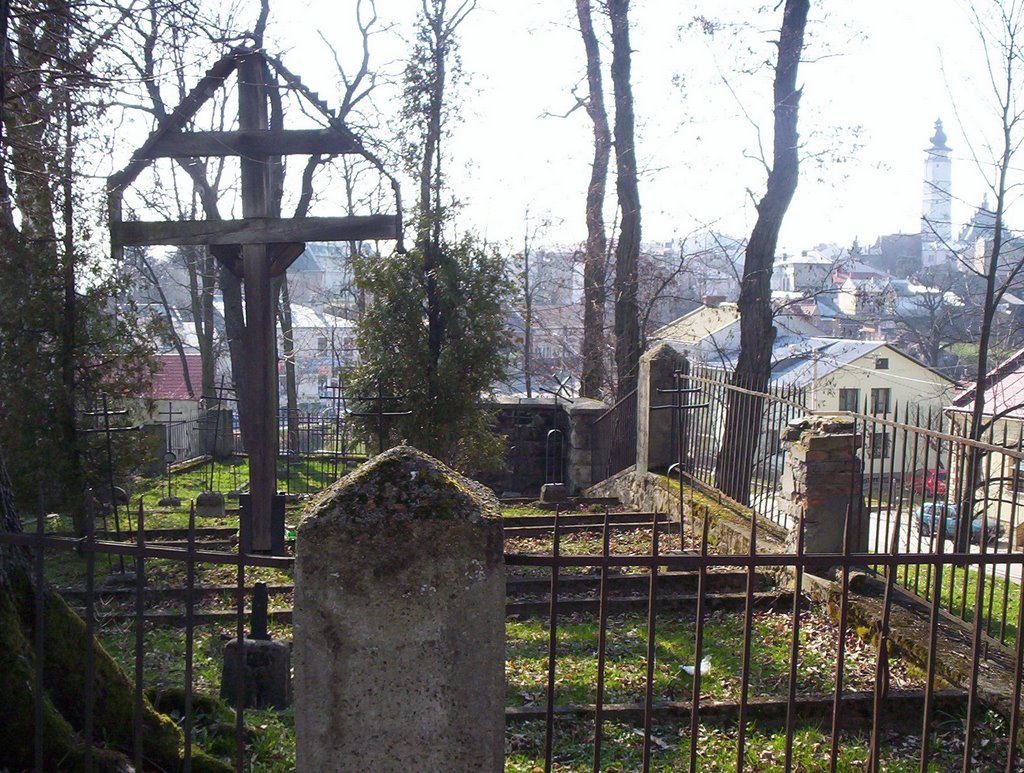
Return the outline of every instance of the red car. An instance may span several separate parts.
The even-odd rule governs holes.
[[[947,489],[947,470],[933,468],[926,470],[918,470],[914,472],[913,486],[916,493],[932,496],[945,496]]]

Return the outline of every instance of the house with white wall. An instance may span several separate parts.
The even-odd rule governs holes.
[[[297,401],[301,411],[317,412],[331,401],[332,395],[328,388],[337,377],[339,368],[355,364],[358,358],[358,350],[356,344],[356,323],[347,319],[318,311],[308,306],[291,303],[293,342],[293,354],[296,372]],[[285,357],[285,346],[279,329],[278,351],[281,358]],[[282,378],[280,388],[285,386]]]
[[[915,419],[919,409],[925,417],[930,410],[937,416],[950,401],[956,389],[955,382],[886,342],[823,337],[802,318],[792,315],[779,315],[775,320],[777,335],[773,350],[772,388],[798,395],[808,410],[822,412],[846,411],[883,416],[891,420]],[[732,305],[711,310],[697,310],[655,332],[657,340],[666,342],[694,362],[717,370],[732,371],[739,355],[739,314]],[[902,434],[879,427],[868,434],[863,453],[867,471],[877,473],[894,458],[905,459],[906,473],[920,464],[911,453],[904,453]],[[776,446],[773,437],[764,437],[761,442],[768,448]]]

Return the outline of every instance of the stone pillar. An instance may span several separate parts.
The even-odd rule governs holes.
[[[606,404],[598,400],[587,398],[578,398],[566,407],[569,421],[567,481],[571,491],[578,492],[597,482],[591,479],[593,442],[592,436],[592,422],[609,408]]]
[[[640,359],[637,398],[637,452],[636,471],[640,473],[656,470],[664,471],[677,460],[673,458],[672,445],[672,410],[651,410],[656,406],[673,405],[673,394],[659,393],[658,389],[671,389],[674,385],[674,373],[683,367],[685,356],[667,342],[663,342],[644,354]]]
[[[850,508],[850,526],[849,549],[851,553],[866,552],[868,545],[868,519],[861,492],[862,461],[856,454],[861,441],[853,419],[845,416],[808,416],[792,420],[782,434],[786,456],[781,483],[782,492],[777,503],[795,525],[803,512],[805,525],[804,546],[806,553],[842,553],[846,514]],[[795,548],[796,528],[791,531],[790,546]]]
[[[501,515],[492,493],[416,450],[403,445],[383,453],[331,487],[311,505],[297,531],[294,615],[294,696],[298,770],[356,770],[379,771],[446,770],[502,771],[504,746],[504,671],[505,579]]]

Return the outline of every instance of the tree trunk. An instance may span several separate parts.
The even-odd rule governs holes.
[[[74,190],[73,185],[74,155],[73,109],[70,88],[66,86],[63,101],[63,130],[62,211],[63,227],[62,250],[63,301],[62,318],[62,338],[60,352],[61,382],[55,414],[60,427],[68,465],[66,479],[65,504],[72,512],[76,533],[81,536],[86,530],[84,502],[84,477],[76,418],[77,379],[76,374],[77,350],[78,305],[76,285],[76,256],[74,226]],[[65,41],[65,57],[69,54]],[[70,38],[70,28],[67,33]]]
[[[787,0],[783,14],[774,84],[774,140],[773,163],[768,179],[766,193],[757,205],[758,216],[746,249],[744,269],[738,305],[740,316],[740,352],[733,379],[735,387],[763,393],[769,384],[772,364],[772,350],[776,333],[773,325],[770,282],[775,253],[782,222],[796,189],[799,169],[797,120],[801,91],[796,87],[797,76],[810,0]],[[760,438],[762,399],[739,392],[730,392],[722,443],[716,474],[716,485],[727,495],[744,504],[748,502],[753,459]]]
[[[621,399],[636,389],[640,351],[638,288],[638,265],[641,236],[641,217],[635,144],[634,115],[631,85],[631,51],[629,37],[629,0],[608,0],[608,10],[612,32],[613,52],[611,70],[614,89],[615,117],[614,133],[617,179],[616,185],[620,214],[620,229],[615,254],[616,274],[614,283],[617,387],[617,398]]]
[[[586,397],[599,398],[605,378],[605,340],[604,329],[607,273],[606,268],[607,242],[603,214],[611,145],[611,139],[604,99],[599,45],[593,26],[590,0],[577,0],[576,4],[580,27],[586,53],[588,90],[586,109],[593,125],[594,139],[594,154],[586,199],[586,215],[587,237],[584,260],[584,306],[582,354],[581,394]]]
[[[968,435],[971,440],[981,440],[990,422],[985,422],[985,390],[988,384],[989,350],[993,332],[996,310],[1007,285],[999,289],[997,278],[1004,237],[1004,218],[1007,201],[1007,176],[1014,148],[1009,93],[1003,105],[1002,119],[1003,147],[998,170],[995,211],[991,251],[988,259],[985,289],[985,299],[978,339],[977,370],[974,387],[975,392]],[[965,466],[967,473],[958,519],[959,523],[955,539],[957,552],[968,552],[978,486],[983,480],[983,463],[985,454],[971,445],[966,451]],[[1014,78],[1013,67],[1014,57],[1010,56],[1006,64],[1005,76],[1008,92]]]
[[[118,665],[87,632],[84,622],[49,586],[38,587],[32,578],[30,549],[5,544],[2,537],[23,532],[4,459],[0,451],[0,696],[0,739],[0,769],[26,770],[35,767],[35,738],[34,707],[38,691],[42,691],[43,770],[79,771],[90,770],[83,737],[86,658],[91,654],[94,683],[93,727],[95,736],[90,769],[105,773],[132,771],[127,754],[133,747],[134,686]],[[147,699],[143,705],[143,738],[147,761],[155,769],[176,770],[181,768],[182,733],[172,719],[155,711]],[[37,598],[41,595],[45,642],[41,684],[36,681],[35,639],[37,620]],[[217,773],[229,773],[233,768],[198,751],[193,751],[193,767]]]
[[[532,399],[532,341],[533,313],[532,292],[530,280],[530,263],[529,240],[528,235],[524,237],[523,259],[524,263],[523,277],[524,287],[524,349],[523,370],[526,399]]]
[[[182,368],[182,373],[187,393],[190,398],[195,396],[194,388],[192,384],[186,355],[180,335],[174,325],[173,313],[166,295],[154,268],[145,254],[145,248],[138,248],[138,267],[146,280],[150,282],[156,291],[167,322],[168,332],[172,346],[177,354]],[[195,309],[195,303],[193,299],[193,309]]]

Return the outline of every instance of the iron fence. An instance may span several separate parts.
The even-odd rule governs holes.
[[[207,453],[206,446],[206,433],[205,428],[206,422],[203,417],[196,417],[191,419],[171,422],[164,425],[167,433],[166,450],[174,454],[174,461],[182,462],[197,458]]]
[[[888,770],[1021,770],[1018,747],[1024,636],[999,657],[981,642],[981,616],[970,625],[973,644],[962,665],[962,680],[952,676],[943,630],[944,614],[936,603],[926,608],[924,641],[916,650],[901,654],[896,644],[894,610],[906,603],[895,584],[907,567],[922,571],[974,571],[983,579],[994,562],[992,554],[956,551],[947,553],[851,552],[848,539],[841,554],[805,554],[801,519],[794,553],[759,552],[756,519],[751,521],[747,554],[715,555],[709,550],[708,512],[696,511],[696,551],[666,553],[660,549],[657,528],[650,528],[648,553],[613,554],[606,515],[601,553],[564,555],[565,535],[556,519],[551,554],[506,554],[506,564],[550,571],[543,698],[513,714],[515,720],[543,722],[543,770],[625,768],[689,770]],[[578,703],[562,697],[582,669],[568,659],[580,649],[580,614],[563,612],[573,602],[561,588],[560,572],[600,571],[599,610],[588,622],[596,628],[596,651],[586,650],[597,664],[589,686],[592,703]],[[709,659],[708,626],[720,618],[723,600],[710,590],[711,580],[729,570],[745,576],[733,651]],[[611,640],[609,580],[631,571],[647,575],[647,620],[631,621]],[[850,576],[870,565],[879,573],[879,618],[868,644],[858,639],[855,629],[865,623]],[[755,618],[766,605],[759,583],[767,571],[788,575],[793,592],[772,602],[786,621],[765,633],[756,629]],[[624,670],[621,654],[632,645],[642,675],[633,681],[638,700],[615,704],[607,698],[608,680]],[[684,572],[696,577],[696,592],[690,598],[691,616],[662,612],[663,584]],[[811,608],[823,609],[823,592],[836,619],[833,646],[825,658],[821,642],[802,632]],[[622,721],[638,730],[638,764],[623,763],[621,734],[610,742],[608,725]],[[986,715],[980,681],[1002,678],[1011,696],[997,708],[1002,715]],[[678,645],[662,629],[678,625],[681,616],[689,626],[690,656],[681,664]],[[896,684],[894,674],[900,654],[907,655],[922,673],[912,685]],[[767,660],[780,670],[773,695],[756,694],[753,684],[763,675]],[[868,682],[854,673],[853,645],[869,650]],[[730,684],[734,691],[729,700],[713,699],[709,685]],[[816,675],[832,689],[811,695],[804,685]],[[674,686],[669,675],[682,666],[690,677],[690,685]],[[567,766],[567,759],[579,757],[581,745],[593,753],[590,762]],[[1016,553],[1002,559],[1019,570],[1024,556]],[[936,674],[959,684],[940,690]],[[773,645],[786,651],[768,658],[763,651]],[[1014,603],[1022,610],[1024,598],[1018,586]],[[804,760],[797,762],[797,744],[803,744]]]
[[[856,489],[868,520],[868,547],[871,552],[911,556],[968,552],[985,560],[976,567],[951,566],[946,570],[911,563],[901,567],[895,582],[922,599],[938,604],[948,613],[966,622],[981,621],[984,640],[1013,645],[1019,634],[1013,602],[1021,583],[1020,565],[1014,560],[1021,550],[1024,523],[1019,472],[1023,456],[1019,421],[987,421],[976,441],[970,437],[970,416],[954,411],[921,410],[918,406],[894,406],[885,414],[853,413],[859,439],[862,476]]]
[[[636,463],[637,403],[637,391],[633,390],[594,420],[591,426],[591,480],[595,482],[601,481],[623,470]]]
[[[1024,451],[1020,421],[987,419],[977,440],[970,439],[970,416],[964,412],[867,400],[856,410],[829,412],[807,410],[807,393],[792,388],[742,389],[726,371],[696,368],[676,374],[684,408],[688,400],[704,404],[698,412],[679,411],[679,468],[687,475],[786,530],[794,527],[791,508],[780,507],[782,472],[788,462],[780,435],[790,421],[802,415],[840,415],[849,417],[857,437],[857,464],[850,482],[850,505],[854,512],[862,512],[867,527],[866,549],[871,553],[914,556],[928,553],[973,552],[985,557],[983,569],[953,566],[946,573],[912,561],[899,570],[896,585],[929,603],[936,600],[945,612],[967,622],[982,618],[984,640],[1013,645],[1016,639],[1014,599],[1022,580],[1019,565],[1008,559],[1024,542],[1024,517],[1021,478]],[[745,424],[758,429],[740,437],[739,455],[751,461],[744,480],[735,465],[724,476],[721,462],[724,431],[729,409],[753,415]]]
[[[865,754],[859,769],[882,770],[898,761],[906,769],[1022,770],[1017,750],[1024,637],[1009,640],[1009,647],[985,640],[982,615],[959,625],[971,642],[958,683],[948,662],[944,634],[947,617],[939,601],[923,605],[924,639],[912,655],[923,676],[909,687],[897,678],[894,611],[906,602],[899,589],[905,573],[974,573],[981,598],[988,592],[992,566],[1008,566],[1019,576],[1024,554],[956,550],[908,553],[881,540],[877,551],[853,552],[848,539],[841,554],[806,554],[802,521],[798,521],[795,552],[765,552],[760,549],[756,518],[751,520],[747,553],[723,555],[713,553],[707,511],[698,507],[687,521],[686,551],[663,549],[664,522],[656,517],[637,528],[622,553],[611,550],[614,515],[607,512],[596,528],[600,546],[571,554],[565,516],[555,511],[550,554],[505,553],[506,565],[549,572],[540,692],[507,709],[510,749],[519,743],[515,724],[534,720],[544,727],[535,762],[550,771],[557,761],[570,769],[677,769],[795,770],[799,746],[810,734],[819,770],[843,769],[839,763]],[[133,676],[133,728],[122,751],[146,770],[145,694],[155,675],[179,674],[184,706],[178,718],[185,741],[182,770],[187,771],[210,729],[196,713],[196,653],[218,638],[242,642],[250,616],[253,581],[273,570],[290,573],[294,559],[207,549],[191,515],[183,544],[155,544],[140,507],[133,541],[100,540],[92,528],[83,540],[46,534],[40,517],[34,533],[0,533],[0,547],[27,547],[36,589],[43,587],[60,556],[73,557],[83,586],[77,597],[86,636],[115,637],[123,644],[124,666]],[[226,690],[238,707],[229,735],[222,739],[237,771],[261,769],[252,762],[264,718],[246,709],[244,675]],[[170,566],[184,570],[174,596],[180,629],[180,669],[165,656],[153,662],[149,648],[155,625],[167,625],[167,602],[158,603],[150,575],[166,577]],[[854,629],[865,626],[851,576],[869,567],[876,572],[878,619],[858,683],[852,682]],[[80,732],[87,761],[100,754],[96,652],[86,647]],[[831,651],[806,632],[809,608],[823,609],[822,594],[829,599],[836,622]],[[48,641],[45,606],[37,603],[33,613],[35,685],[43,684]],[[997,707],[1004,723],[994,729],[982,709],[987,696],[981,685],[998,681],[1010,686],[1010,699]],[[123,559],[129,572],[120,590],[101,589],[97,574],[102,562]],[[594,666],[589,701],[567,698],[567,681],[589,678],[569,657],[583,658]],[[217,617],[220,634],[198,639],[212,617],[199,602],[216,595],[228,609]],[[597,610],[582,613],[578,588],[596,573]],[[647,612],[633,617],[621,611],[624,597],[636,602],[639,593]],[[34,727],[44,728],[43,690],[34,691]],[[1018,584],[1009,599],[1019,629],[1024,596]],[[45,737],[37,730],[35,770],[44,770]],[[213,588],[198,573],[205,566],[229,581]],[[565,761],[588,743],[588,764],[571,766]],[[128,605],[124,614],[115,615],[109,599],[121,591]],[[634,739],[640,744],[636,765],[621,760]],[[629,656],[638,659],[635,679],[622,665]],[[760,615],[773,609],[772,626],[764,631]],[[826,671],[826,690],[807,685]],[[642,591],[623,582],[626,577],[644,578]],[[736,637],[723,645],[713,638],[731,630]],[[767,746],[777,750],[781,759],[765,762]],[[940,690],[936,674],[955,686]],[[610,730],[624,724],[629,730],[625,737]],[[580,626],[593,629],[594,648]],[[769,579],[781,573],[790,579],[782,584]],[[269,613],[284,622],[288,610]],[[714,692],[724,684],[732,691],[723,696]],[[680,651],[680,637],[690,642],[687,652]]]
[[[679,466],[684,474],[724,493],[777,525],[789,527],[786,517],[776,506],[786,454],[780,440],[782,431],[791,420],[808,412],[805,392],[795,386],[769,387],[759,392],[736,383],[733,375],[724,370],[697,365],[677,371],[675,381],[680,398],[676,405],[682,409],[674,420],[678,432]],[[738,438],[729,449],[734,458],[744,460],[745,464],[723,465],[723,450],[727,419],[730,410],[742,415],[742,425],[749,430],[738,434]],[[690,412],[690,406],[699,408]]]
[[[174,705],[184,742],[179,770],[189,773],[196,763],[200,736],[208,740],[217,718],[206,715],[210,707],[200,708],[194,687],[197,632],[205,622],[196,605],[210,591],[197,583],[197,571],[202,565],[233,570],[234,582],[217,590],[233,601],[234,609],[220,625],[234,627],[229,638],[242,648],[250,615],[246,602],[252,595],[255,572],[271,569],[291,571],[294,557],[259,555],[204,549],[197,535],[194,507],[190,514],[185,545],[149,543],[145,512],[140,501],[133,537],[121,542],[98,538],[92,518],[83,539],[45,533],[45,518],[38,517],[32,533],[0,531],[0,547],[9,559],[11,550],[28,550],[27,566],[35,601],[31,617],[33,678],[32,687],[34,764],[25,767],[39,771],[63,769],[64,763],[48,757],[57,741],[46,734],[54,728],[47,690],[59,688],[60,694],[75,696],[65,716],[81,746],[80,770],[102,769],[111,764],[111,751],[119,752],[132,761],[135,770],[151,770],[156,765],[167,765],[167,737],[154,738],[152,715],[148,707],[146,666],[154,618],[162,613],[152,608],[153,596],[148,577],[150,567],[158,563],[163,574],[170,564],[184,569],[183,585],[178,596],[183,605],[180,645],[184,663],[160,662],[161,672],[182,668],[180,685],[164,684],[169,690],[180,689],[181,703]],[[221,751],[230,753],[238,772],[252,769],[253,746],[259,730],[247,721],[247,687],[244,669],[238,668],[236,681],[225,689],[235,709],[232,732],[217,739]],[[82,584],[79,599],[83,629],[58,616],[63,605],[52,605],[54,570],[67,581],[70,562]],[[131,693],[130,729],[103,725],[118,714],[110,708],[121,688]],[[106,651],[91,642],[101,642],[113,652],[123,655],[120,663],[128,682],[113,676]],[[76,661],[53,664],[46,655],[53,642],[60,652],[81,657],[81,672],[76,671]],[[111,593],[125,592],[131,610],[124,614],[111,614]],[[121,580],[112,585],[98,581],[104,568]],[[200,720],[207,722],[203,729],[195,727]]]

